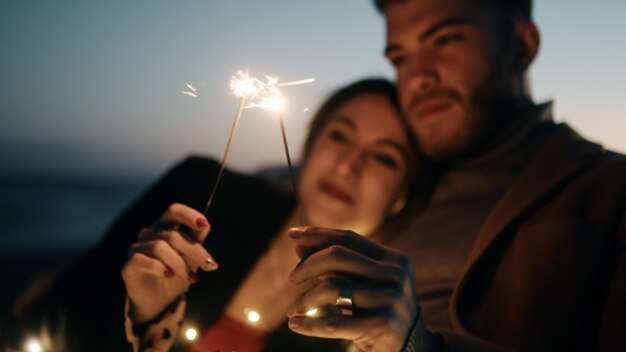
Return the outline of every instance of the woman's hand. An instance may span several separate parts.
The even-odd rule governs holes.
[[[140,231],[137,242],[132,245],[129,251],[129,257],[122,270],[122,275],[131,304],[130,317],[135,325],[153,319],[159,314],[177,297],[188,290],[189,286],[197,281],[196,270],[199,268],[205,271],[217,270],[218,265],[211,255],[201,246],[210,231],[210,226],[205,216],[196,210],[182,204],[173,203],[166,211],[150,228],[145,228]]]
[[[309,282],[309,290],[303,293],[287,311],[290,329],[300,334],[327,338],[338,338],[352,341],[362,351],[400,351],[419,312],[414,285],[411,259],[402,253],[374,242],[354,232],[317,228],[297,228],[290,230],[289,234],[295,242],[296,252],[302,260],[291,274],[290,281],[295,284]],[[307,312],[314,308],[337,306],[336,312],[321,316],[308,316]]]

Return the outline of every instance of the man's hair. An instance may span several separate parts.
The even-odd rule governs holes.
[[[493,8],[505,17],[506,20],[511,21],[518,19],[531,19],[532,15],[532,0],[470,0],[479,4]],[[384,13],[385,8],[388,3],[398,1],[417,1],[415,0],[374,0],[374,3],[379,12]]]

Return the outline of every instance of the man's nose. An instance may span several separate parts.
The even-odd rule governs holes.
[[[429,54],[416,54],[409,59],[409,66],[405,78],[406,86],[412,93],[423,94],[430,92],[440,84],[440,78],[433,59]]]

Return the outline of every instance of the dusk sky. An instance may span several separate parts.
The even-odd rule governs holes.
[[[0,8],[0,171],[62,174],[156,175],[189,153],[199,153],[221,158],[238,102],[229,92],[228,79],[239,70],[247,68],[255,76],[272,75],[286,81],[315,77],[314,84],[282,88],[287,102],[286,121],[288,137],[294,158],[299,154],[307,123],[321,100],[334,88],[364,76],[393,76],[393,71],[382,55],[384,44],[383,19],[368,0],[246,0],[197,0],[55,1],[2,1]],[[626,82],[625,2],[617,0],[578,1],[550,0],[536,1],[535,17],[543,36],[541,52],[531,71],[534,96],[538,102],[554,98],[556,120],[569,122],[586,137],[626,153],[626,99],[622,96]],[[248,172],[265,165],[285,163],[277,117],[261,110],[246,110],[235,138],[230,166]],[[194,98],[181,94],[186,82],[198,87],[199,96]]]

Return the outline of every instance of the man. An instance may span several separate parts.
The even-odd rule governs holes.
[[[446,167],[425,211],[419,214],[408,228],[392,237],[385,248],[355,234],[338,230],[299,228],[290,232],[302,261],[291,275],[292,282],[311,282],[311,287],[288,311],[291,329],[302,334],[351,340],[358,349],[366,351],[512,350],[625,350],[626,338],[626,158],[581,138],[569,126],[552,122],[550,104],[533,104],[527,72],[539,49],[539,33],[531,18],[531,0],[375,0],[387,22],[387,45],[385,54],[396,69],[400,98],[407,119],[425,155]],[[346,314],[321,317],[306,317],[307,309],[333,303]]]

